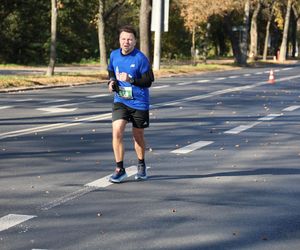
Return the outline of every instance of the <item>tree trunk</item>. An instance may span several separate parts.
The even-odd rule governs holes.
[[[241,63],[240,61],[241,66],[246,66],[247,64],[247,60],[248,42],[248,35],[250,16],[250,0],[246,0],[244,10],[244,29],[242,35],[241,52]]]
[[[249,60],[253,62],[257,57],[257,45],[258,41],[257,26],[257,18],[261,8],[261,0],[259,0],[257,3],[256,9],[254,10],[251,21],[250,38],[250,45]]]
[[[50,55],[50,59],[46,74],[46,76],[53,76],[54,72],[55,63],[56,59],[56,48],[57,30],[57,0],[51,0],[51,36]]]
[[[234,59],[235,59],[235,63],[240,64],[241,58],[241,53],[239,43],[239,36],[235,35],[235,34],[233,31],[232,23],[231,22],[231,18],[229,15],[225,15],[223,21],[224,19],[224,25],[226,32],[227,33],[230,40],[233,53]]]
[[[191,52],[193,60],[193,64],[195,67],[196,63],[196,52],[195,39],[196,31],[195,27],[193,27],[192,34],[192,45]]]
[[[287,10],[285,18],[285,22],[284,26],[283,35],[282,41],[280,49],[279,61],[282,62],[284,62],[286,59],[287,48],[288,38],[288,33],[289,27],[290,17],[292,2],[294,0],[288,0],[287,6]]]
[[[140,21],[139,25],[140,35],[140,49],[148,58],[150,61],[151,55],[151,8],[152,8],[151,4],[151,0],[141,0],[140,15]]]
[[[103,17],[104,9],[104,4],[103,0],[99,0],[99,11],[98,30],[98,39],[99,43],[100,61],[100,65],[102,69],[106,69],[107,67],[107,55],[105,41],[105,25]]]
[[[264,46],[263,59],[263,60],[267,60],[268,46],[270,34],[270,29],[272,18],[274,13],[273,2],[271,6],[270,5],[271,11],[269,13],[268,17],[268,21],[266,26],[266,30]]]
[[[297,10],[297,9],[293,4],[293,10],[296,21],[296,47],[297,45],[296,52],[297,50],[296,57],[298,57],[299,59],[300,55],[300,15]]]

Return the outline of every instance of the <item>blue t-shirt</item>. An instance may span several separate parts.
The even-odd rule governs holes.
[[[136,86],[128,82],[118,80],[118,74],[124,72],[128,74],[130,78],[136,79],[140,79],[144,73],[150,70],[150,64],[146,56],[142,52],[135,48],[130,54],[124,55],[121,53],[121,49],[117,49],[111,52],[110,57],[110,61],[108,67],[108,71],[114,71],[119,85],[121,89],[127,89],[131,93],[131,97],[125,98],[115,92],[114,99],[114,103],[119,102],[124,104],[129,107],[140,110],[149,110],[149,88],[144,88]]]

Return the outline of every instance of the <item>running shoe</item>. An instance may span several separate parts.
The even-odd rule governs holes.
[[[126,172],[124,168],[116,168],[114,173],[113,174],[109,179],[110,182],[115,183],[119,183],[123,181],[127,176]]]
[[[145,164],[139,164],[138,167],[138,171],[135,177],[136,180],[146,180],[148,178],[147,173],[146,167]]]

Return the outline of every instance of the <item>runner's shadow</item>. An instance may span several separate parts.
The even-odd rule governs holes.
[[[201,175],[196,175],[192,174],[188,175],[150,175],[148,179],[151,180],[163,180],[182,179],[194,179],[201,178],[220,177],[224,177],[243,176],[264,175],[295,175],[300,174],[300,169],[292,168],[259,168],[259,169],[240,171],[232,171],[216,173]]]

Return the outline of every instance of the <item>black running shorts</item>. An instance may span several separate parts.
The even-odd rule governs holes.
[[[145,128],[149,127],[149,110],[139,110],[131,108],[127,106],[122,103],[115,103],[113,104],[112,115],[112,121],[115,121],[121,119],[125,120],[132,123],[134,128]]]

